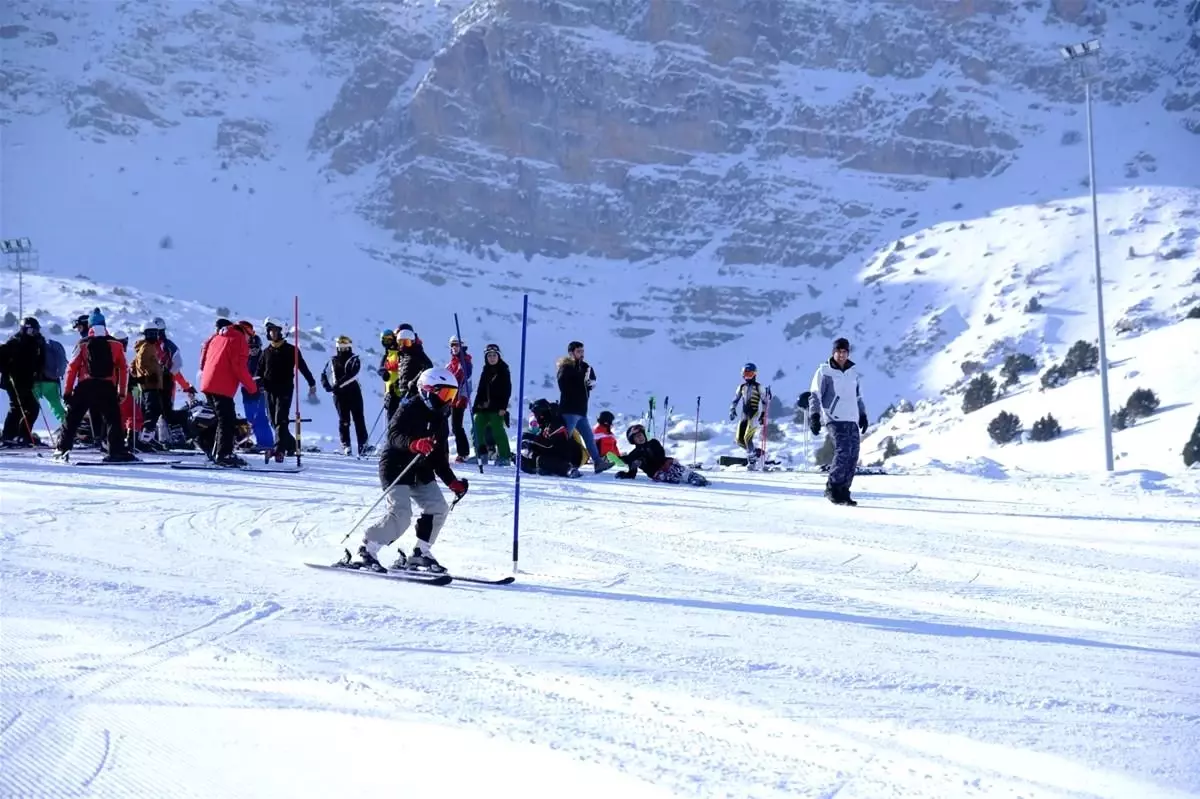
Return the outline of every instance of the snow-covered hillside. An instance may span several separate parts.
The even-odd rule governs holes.
[[[159,796],[234,799],[378,794],[386,783],[405,796],[662,797],[1165,799],[1200,796],[1195,727],[1200,716],[1200,558],[1198,497],[1078,479],[997,482],[956,475],[864,477],[857,480],[858,509],[834,507],[821,498],[821,477],[797,474],[719,475],[704,489],[597,478],[523,480],[520,573],[514,585],[425,587],[309,570],[301,562],[335,560],[343,534],[377,494],[374,465],[315,455],[300,475],[209,474],[148,467],[71,467],[28,456],[0,456],[0,796]],[[493,473],[476,477],[436,544],[440,559],[459,574],[498,575],[510,570],[512,478]]]

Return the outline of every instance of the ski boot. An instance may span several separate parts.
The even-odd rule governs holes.
[[[105,463],[125,463],[138,461],[135,455],[127,451],[120,451],[115,453],[111,453],[100,459]]]
[[[456,456],[454,463],[458,464],[462,464],[466,463],[466,458],[461,455]]]
[[[408,563],[408,559],[402,550],[398,550],[396,559],[389,568],[389,570],[393,571],[406,570]]]
[[[432,555],[431,552],[422,552],[421,547],[415,547],[411,556],[408,557],[406,567],[408,571],[413,571],[426,572],[436,574],[443,574],[447,573],[447,569],[440,564]]]
[[[228,468],[240,468],[248,465],[244,459],[234,454],[227,455],[218,457],[214,463],[218,466]]]
[[[612,468],[615,464],[606,458],[593,463],[594,473],[599,474]]]
[[[358,454],[359,458],[368,456],[374,453],[374,447],[368,444],[364,444],[359,446],[358,450]]]

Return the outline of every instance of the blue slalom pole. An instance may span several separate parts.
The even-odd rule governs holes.
[[[524,294],[523,300],[518,398],[518,422],[517,427],[518,433],[515,456],[514,514],[512,550],[513,570],[514,576],[518,571],[519,518],[520,500],[521,454],[521,439],[525,414],[524,405],[524,395],[529,294]]]

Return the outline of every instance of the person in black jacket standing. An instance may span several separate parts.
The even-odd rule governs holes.
[[[488,344],[485,350],[485,363],[475,393],[472,424],[477,457],[480,464],[486,463],[488,448],[487,439],[489,431],[497,449],[496,466],[507,466],[511,460],[511,451],[506,429],[510,424],[508,406],[511,398],[512,386],[509,365],[503,360],[500,349],[497,344]]]
[[[352,561],[349,550],[339,565],[381,572],[387,571],[377,559],[381,549],[397,541],[407,529],[412,519],[412,503],[416,503],[421,513],[415,524],[417,545],[407,559],[401,551],[391,569],[424,570],[441,573],[446,571],[433,556],[432,549],[450,509],[434,480],[439,478],[460,500],[468,491],[468,482],[457,477],[452,469],[443,444],[447,429],[447,419],[458,393],[458,379],[446,369],[435,368],[424,371],[416,381],[417,395],[402,400],[396,412],[389,420],[386,445],[381,449],[379,461],[379,478],[386,495],[386,511],[384,517],[365,530],[357,561]]]
[[[33,427],[40,413],[40,404],[34,391],[36,383],[42,379],[45,352],[38,319],[28,317],[23,320],[21,329],[0,347],[0,383],[8,394],[10,406],[3,424],[2,441],[4,446],[33,446]]]
[[[297,443],[289,428],[289,409],[295,389],[295,370],[298,363],[298,370],[308,383],[310,400],[316,400],[316,382],[302,354],[290,343],[284,339],[282,326],[270,318],[266,318],[264,325],[269,345],[262,352],[255,375],[255,380],[266,395],[268,416],[275,433],[275,452],[290,456],[295,455]]]
[[[349,433],[352,419],[354,424],[357,442],[357,451],[360,456],[368,454],[367,431],[364,415],[364,402],[361,388],[358,381],[361,364],[359,356],[352,351],[352,340],[346,336],[338,336],[335,342],[336,354],[329,360],[320,377],[321,384],[325,391],[333,393],[335,406],[339,420],[338,430],[344,456],[351,454]]]
[[[557,362],[557,381],[560,392],[559,409],[562,415],[569,435],[574,431],[578,431],[590,456],[595,473],[600,473],[612,467],[612,463],[599,455],[590,423],[587,418],[590,393],[596,382],[596,373],[584,359],[584,346],[582,342],[572,340],[567,347],[568,355]]]

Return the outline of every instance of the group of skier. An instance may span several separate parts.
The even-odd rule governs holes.
[[[84,415],[89,415],[92,439],[107,442],[106,462],[134,460],[133,449],[163,447],[162,420],[173,412],[176,388],[188,394],[190,407],[203,406],[215,419],[215,430],[203,447],[218,466],[245,466],[237,454],[238,423],[234,401],[239,391],[256,447],[281,457],[295,453],[297,443],[289,428],[297,374],[307,382],[309,402],[317,402],[317,380],[279,322],[269,318],[264,322],[265,346],[251,322],[219,318],[199,354],[201,402],[182,374],[182,360],[161,318],[144,324],[128,360],[128,338],[110,335],[99,308],[74,320],[79,338],[69,356],[58,342],[43,337],[37,319],[26,318],[17,334],[0,347],[0,376],[11,401],[3,432],[4,445],[31,444],[42,398],[60,423],[55,445],[59,456],[71,450]],[[512,376],[497,344],[488,344],[476,389],[472,356],[458,336],[450,336],[445,366],[436,366],[410,323],[380,333],[382,353],[374,371],[380,381],[387,424],[379,459],[379,478],[384,491],[385,515],[365,530],[356,561],[348,554],[340,565],[386,572],[378,558],[381,549],[395,542],[412,522],[412,505],[417,505],[416,544],[411,555],[401,554],[392,567],[444,572],[431,551],[450,507],[433,482],[440,479],[461,500],[469,485],[451,466],[468,462],[472,442],[479,464],[510,465],[513,457],[509,441]],[[630,424],[624,433],[630,449],[622,455],[609,410],[601,412],[594,427],[588,421],[590,397],[598,379],[577,339],[557,363],[558,400],[536,399],[529,404],[528,427],[520,433],[518,468],[531,473],[575,478],[589,461],[597,475],[618,466],[617,479],[633,479],[639,471],[656,482],[705,486],[708,479],[671,456],[641,423]],[[859,438],[867,426],[858,372],[849,357],[849,341],[840,337],[803,396],[814,435],[827,425],[836,449],[824,495],[836,504],[856,505],[849,492],[858,458]],[[362,362],[348,336],[337,336],[334,353],[319,374],[319,385],[333,396],[343,454],[351,454],[351,426],[358,456],[370,454],[363,388]],[[738,420],[736,438],[752,468],[764,457],[754,440],[764,424],[769,394],[758,382],[756,365],[747,362],[730,408],[730,421]],[[468,407],[471,412],[473,443],[464,427]]]

